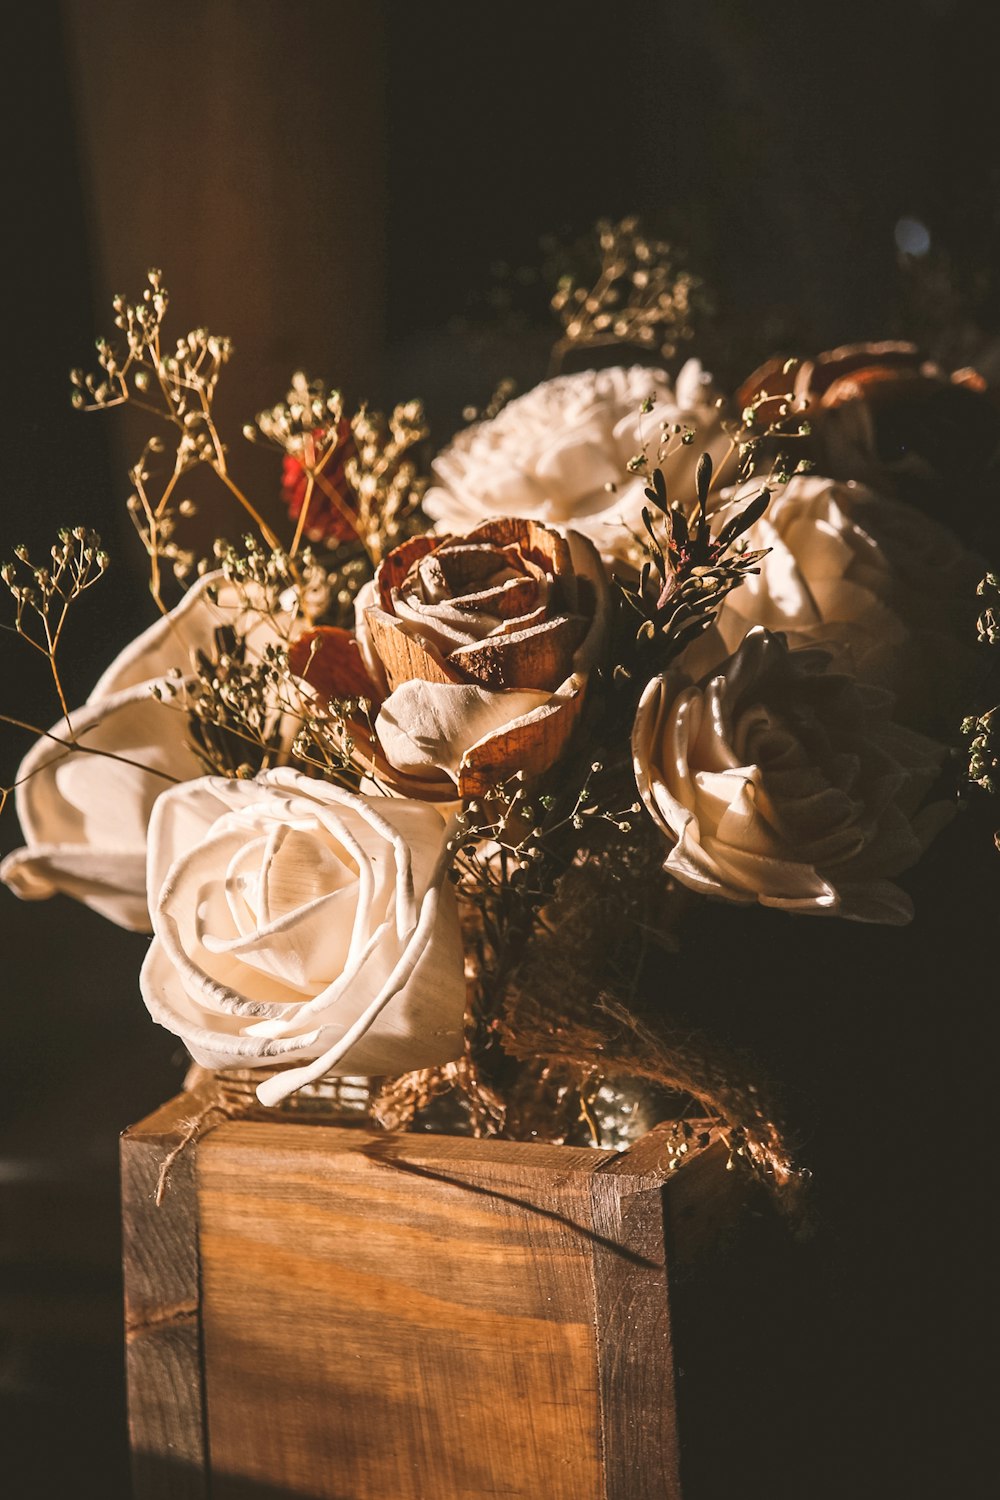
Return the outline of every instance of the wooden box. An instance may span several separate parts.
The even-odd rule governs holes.
[[[122,1149],[129,1402],[136,1500],[280,1500],[479,1500],[485,1496],[554,1500],[677,1500],[682,1494],[672,1326],[679,1287],[738,1214],[746,1191],[721,1141],[691,1154],[680,1169],[667,1173],[663,1133],[654,1130],[627,1153],[427,1135],[389,1134],[364,1127],[276,1120],[229,1122],[209,1132],[176,1159],[162,1207],[153,1200],[159,1166],[192,1109],[183,1095],[123,1135]]]

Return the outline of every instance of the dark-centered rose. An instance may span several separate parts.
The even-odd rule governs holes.
[[[832,670],[828,654],[812,649],[790,651],[783,636],[754,627],[731,657],[697,684],[677,668],[649,682],[637,709],[632,741],[636,783],[648,811],[668,842],[664,870],[691,889],[735,903],[776,907],[791,912],[893,924],[908,922],[913,915],[910,899],[893,881],[911,866],[953,811],[952,803],[924,803],[947,753],[945,747],[892,721],[890,694]]]

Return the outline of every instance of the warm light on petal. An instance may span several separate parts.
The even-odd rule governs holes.
[[[556,377],[509,403],[495,418],[475,424],[459,434],[434,462],[435,483],[424,498],[424,508],[442,530],[465,532],[482,519],[494,516],[533,519],[548,526],[571,527],[589,537],[609,565],[635,560],[646,480],[628,471],[629,460],[644,450],[654,465],[661,458],[671,501],[695,501],[695,467],[702,452],[710,452],[717,468],[723,467],[732,447],[721,420],[712,383],[695,359],[681,369],[674,387],[662,371],[643,366],[617,367]],[[693,441],[685,444],[674,428],[695,433]],[[650,411],[640,409],[651,400]]]

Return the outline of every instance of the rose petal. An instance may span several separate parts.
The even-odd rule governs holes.
[[[146,830],[153,803],[175,781],[198,776],[202,768],[187,744],[187,719],[176,706],[155,699],[149,683],[88,705],[71,716],[72,732],[84,750],[67,747],[70,726],[62,720],[36,742],[20,766],[15,806],[28,847],[14,852],[0,867],[0,877],[23,899],[42,899],[62,891],[130,930],[149,931],[144,878]]]
[[[509,725],[531,711],[547,704],[551,695],[542,691],[494,692],[474,684],[443,684],[410,679],[402,684],[384,701],[376,722],[376,732],[387,759],[401,771],[416,775],[433,767],[443,770],[457,783],[463,756],[493,730]]]
[[[337,627],[324,626],[303,633],[290,645],[288,657],[290,671],[308,683],[325,700],[360,698],[379,703],[383,695],[378,684],[371,675],[358,641],[351,632]]]
[[[217,571],[203,576],[188,590],[174,610],[159,619],[130,643],[100,677],[87,701],[95,702],[154,679],[164,678],[173,670],[188,676],[199,652],[211,657],[216,654],[216,630],[227,626],[246,639],[249,658],[258,655],[264,644],[275,638],[275,628],[264,602],[257,609],[248,601],[251,596],[240,592]]]

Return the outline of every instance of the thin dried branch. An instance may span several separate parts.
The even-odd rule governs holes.
[[[37,564],[32,561],[26,546],[20,545],[14,549],[14,560],[0,566],[0,578],[10,592],[15,604],[15,621],[11,629],[47,660],[62,713],[71,731],[69,710],[57,662],[57,655],[70,608],[107,570],[109,559],[96,532],[81,527],[61,529],[45,563]]]

